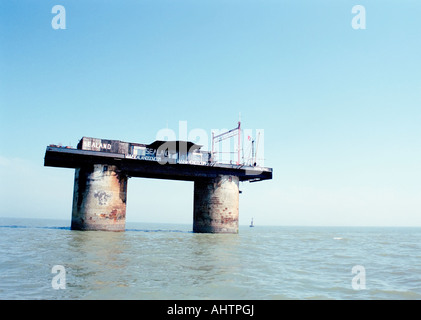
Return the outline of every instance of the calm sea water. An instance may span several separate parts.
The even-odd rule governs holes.
[[[343,299],[421,299],[421,228],[293,227],[240,227],[239,235],[207,234],[195,234],[191,232],[191,225],[176,225],[128,223],[126,232],[120,233],[94,231],[88,232],[70,231],[68,221],[7,219],[1,218],[0,223],[0,299]],[[65,289],[53,289],[52,282],[59,283],[53,277],[65,274]],[[63,266],[65,272],[51,273],[54,265]],[[357,273],[352,273],[353,266],[360,266]]]

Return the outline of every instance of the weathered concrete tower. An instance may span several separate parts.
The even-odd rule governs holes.
[[[202,233],[238,233],[239,215],[239,177],[228,175],[221,175],[215,178],[196,180],[194,183],[194,209],[193,232]]]
[[[81,168],[76,168],[75,173],[74,191],[72,213],[71,230],[94,230],[121,231],[125,231],[127,178],[115,165],[109,165],[95,164],[90,166],[85,166]]]

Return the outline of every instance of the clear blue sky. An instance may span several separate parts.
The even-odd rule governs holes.
[[[187,121],[189,130],[196,128],[207,130],[235,127],[240,111],[244,128],[264,129],[264,164],[274,168],[274,180],[241,185],[240,224],[247,224],[253,216],[257,224],[290,225],[360,225],[421,226],[421,2],[417,0],[387,1],[307,1],[234,0],[42,1],[0,1],[0,216],[71,219],[74,170],[43,167],[45,147],[51,143],[75,146],[82,135],[134,142],[152,142],[159,130],[168,126],[178,133],[178,121]],[[131,179],[128,186],[127,221],[168,222],[192,223],[193,183],[140,179]],[[362,4],[366,9],[366,30],[354,30],[351,25],[353,5]],[[66,30],[52,29],[52,7],[58,4],[66,8]]]

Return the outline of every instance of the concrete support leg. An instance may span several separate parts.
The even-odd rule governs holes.
[[[239,203],[239,178],[235,176],[227,176],[223,175],[213,179],[206,179],[194,181],[194,213],[193,232],[200,233],[238,233]]]
[[[121,173],[116,166],[106,165],[94,165],[89,167],[77,168],[75,172],[74,194],[73,201],[71,230],[92,230],[121,231],[125,231],[126,208],[127,177]]]

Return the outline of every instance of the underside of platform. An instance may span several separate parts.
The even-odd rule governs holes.
[[[194,181],[205,178],[216,178],[221,175],[230,175],[238,177],[239,181],[256,181],[272,179],[272,169],[268,168],[217,163],[204,165],[200,165],[173,163],[169,161],[165,164],[160,163],[156,161],[149,161],[126,158],[121,154],[115,153],[111,153],[54,147],[47,147],[44,162],[45,166],[69,168],[79,168],[88,165],[100,164],[116,166],[129,177],[136,177],[166,179],[175,180]]]

